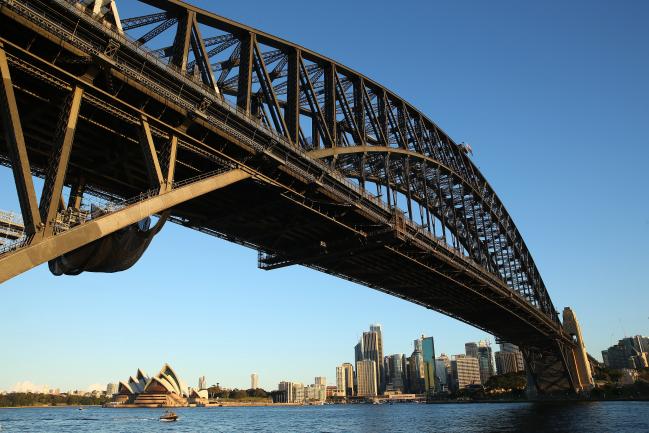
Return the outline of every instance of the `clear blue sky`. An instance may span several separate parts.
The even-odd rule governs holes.
[[[526,240],[557,308],[572,306],[580,319],[589,351],[599,357],[601,350],[626,334],[649,334],[649,285],[647,281],[649,230],[649,25],[649,1],[557,1],[347,1],[194,1],[198,5],[318,51],[358,70],[400,94],[433,119],[456,140],[472,143],[475,161],[503,200]],[[449,318],[378,292],[299,267],[266,272],[256,269],[256,252],[170,224],[155,240],[143,259],[131,271],[115,274],[85,274],[78,277],[53,277],[43,265],[0,286],[0,389],[8,389],[21,380],[68,389],[125,379],[140,366],[152,375],[167,361],[194,387],[199,374],[227,386],[249,387],[249,373],[257,371],[262,386],[272,390],[281,379],[313,382],[313,376],[324,375],[333,384],[336,364],[353,360],[353,345],[371,322],[383,323],[385,353],[411,353],[413,339],[423,333],[436,337],[437,352],[462,353],[465,342],[485,338],[484,333]],[[9,170],[0,170],[0,208],[18,210]],[[140,14],[131,2],[120,1],[123,17]]]

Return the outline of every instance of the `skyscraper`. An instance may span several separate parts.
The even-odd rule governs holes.
[[[385,381],[383,364],[384,365],[383,353],[382,334],[381,325],[375,324],[370,326],[370,332],[363,332],[362,336],[359,342],[355,347],[355,359],[356,363],[363,360],[371,360],[375,362],[376,370],[376,376],[377,392],[382,393],[385,387],[384,383]]]
[[[344,366],[336,366],[336,395],[346,395],[347,384],[346,379],[345,370]]]
[[[469,343],[465,343],[465,352],[466,356],[477,358],[479,357],[478,354],[478,345],[474,342],[467,342]]]
[[[443,392],[448,391],[448,373],[445,361],[443,359],[437,358],[435,361],[435,370],[437,389],[438,392]]]
[[[429,395],[436,392],[435,356],[434,343],[433,337],[424,337],[422,334],[422,354],[424,366],[425,393]]]
[[[369,397],[378,395],[376,362],[374,360],[366,359],[356,363],[358,390],[357,395],[360,397]]]
[[[315,377],[314,382],[315,385],[322,386],[326,387],[326,377]]]
[[[363,339],[361,338],[359,342],[356,344],[354,348],[355,352],[355,360],[354,358],[355,363],[364,359],[363,356]]]
[[[413,345],[414,349],[408,361],[409,377],[409,390],[411,393],[420,394],[424,392],[425,384],[425,380],[424,363],[422,351],[422,339],[415,339]]]
[[[395,354],[386,357],[387,362],[386,363],[385,373],[386,377],[386,390],[402,392],[404,391],[405,375],[403,364],[404,354]]]
[[[344,371],[346,388],[345,390],[345,394],[350,397],[354,395],[354,369],[352,364],[348,363],[342,363],[342,367]]]
[[[252,390],[259,388],[258,375],[257,373],[252,373],[251,376],[251,389],[254,389]]]
[[[377,335],[377,358],[382,361],[384,354],[383,347],[382,332],[382,328],[380,324],[371,324],[370,327],[370,332],[375,332]],[[377,385],[379,394],[381,394],[385,391],[386,381],[385,374],[382,363],[376,363],[379,369],[378,374],[378,380]]]
[[[202,390],[207,389],[207,383],[205,375],[198,378],[198,390]]]

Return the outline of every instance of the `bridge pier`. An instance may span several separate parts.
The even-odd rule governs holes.
[[[565,307],[563,311],[563,327],[567,333],[571,335],[574,341],[575,345],[570,352],[570,356],[568,360],[568,366],[575,380],[575,387],[578,392],[586,392],[591,390],[594,385],[591,369],[580,326],[575,314],[569,307]]]

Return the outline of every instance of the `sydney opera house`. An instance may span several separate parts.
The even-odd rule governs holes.
[[[123,381],[119,382],[118,391],[114,399],[115,402],[126,405],[133,405],[141,407],[169,407],[186,406],[188,403],[188,389],[185,383],[180,379],[171,366],[165,364],[158,374],[150,378],[139,368],[135,377],[131,376],[126,382]]]

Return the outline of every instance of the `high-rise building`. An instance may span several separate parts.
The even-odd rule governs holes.
[[[359,342],[356,344],[354,349],[355,351],[355,357],[354,361],[355,363],[364,359],[363,356],[363,339],[361,338]]]
[[[305,388],[303,384],[299,382],[295,382],[291,385],[293,385],[293,399],[292,403],[303,403],[305,400],[306,396],[305,392]]]
[[[287,381],[281,381],[278,386],[278,390],[284,395],[277,401],[279,402],[290,403],[294,402],[294,383]]]
[[[442,391],[450,391],[451,387],[452,380],[451,373],[451,361],[449,357],[443,352],[436,360],[436,369],[439,364],[441,369],[442,364],[445,368],[443,370],[445,373],[445,378],[443,372],[436,372],[439,377],[444,379],[444,383],[442,385]]]
[[[505,374],[519,371],[517,368],[516,354],[510,352],[497,351],[495,354],[495,360],[497,375]]]
[[[393,391],[404,392],[405,374],[403,367],[403,361],[405,357],[403,354],[395,354],[386,357],[385,376],[386,374],[386,390]]]
[[[346,389],[345,390],[345,395],[350,397],[354,395],[354,368],[352,364],[348,363],[342,363],[342,367],[344,371]]]
[[[326,377],[315,377],[314,382],[315,385],[322,386],[326,387]]]
[[[383,352],[382,334],[381,325],[375,324],[370,326],[370,332],[363,332],[362,336],[359,342],[355,347],[355,359],[357,363],[363,360],[371,360],[375,362],[376,368],[376,376],[377,389],[379,393],[382,393],[385,387],[385,378]]]
[[[322,402],[326,400],[326,393],[327,389],[326,385],[313,384],[306,387],[304,387],[304,397],[305,401],[318,401]]]
[[[481,381],[483,385],[487,382],[489,378],[495,374],[494,364],[493,359],[491,346],[489,341],[482,340],[478,342],[478,356],[480,372]]]
[[[118,392],[118,388],[116,383],[108,383],[106,390],[106,393],[107,397],[111,397]],[[50,390],[50,394],[54,394],[54,389]]]
[[[430,395],[435,393],[437,390],[435,368],[435,354],[433,337],[424,337],[423,334],[421,338],[422,342],[422,354],[424,366],[425,393]]]
[[[258,374],[256,373],[252,373],[251,376],[251,389],[255,390],[255,389],[259,388],[259,381]]]
[[[382,332],[382,328],[380,324],[371,324],[370,327],[370,332],[375,332],[377,335],[377,356],[378,360],[382,360],[384,355],[383,346]],[[386,382],[385,372],[382,363],[377,363],[377,367],[379,368],[378,375],[378,380],[377,385],[379,394],[383,394],[385,390]]]
[[[435,370],[437,389],[438,392],[445,392],[449,390],[448,383],[448,372],[445,361],[443,359],[437,358],[435,361]]]
[[[467,342],[469,343],[465,343],[465,352],[466,356],[477,358],[479,357],[478,352],[478,347],[477,343],[473,342]]]
[[[514,371],[525,371],[525,365],[523,355],[521,350],[516,345],[505,342],[501,342],[500,345],[500,351],[506,353],[514,353],[516,361],[516,366]]]
[[[453,389],[457,391],[466,387],[467,386],[481,383],[480,370],[478,358],[464,355],[456,355],[452,361],[451,359],[451,374],[453,381]]]
[[[638,335],[633,337],[629,337],[619,340],[617,344],[602,352],[602,356],[605,364],[608,368],[615,369],[622,369],[627,368],[636,369],[645,368],[646,360],[649,356],[647,349],[649,345],[649,338]],[[646,353],[648,355],[642,355]]]
[[[369,397],[378,395],[377,374],[376,361],[369,359],[356,362],[358,388],[357,395],[360,397]]]
[[[343,365],[336,367],[336,395],[346,395],[347,385],[345,371],[345,369]]]
[[[412,393],[419,394],[424,393],[425,385],[425,369],[422,351],[422,339],[415,339],[413,345],[414,349],[411,355],[408,359],[409,381],[409,391]]]

